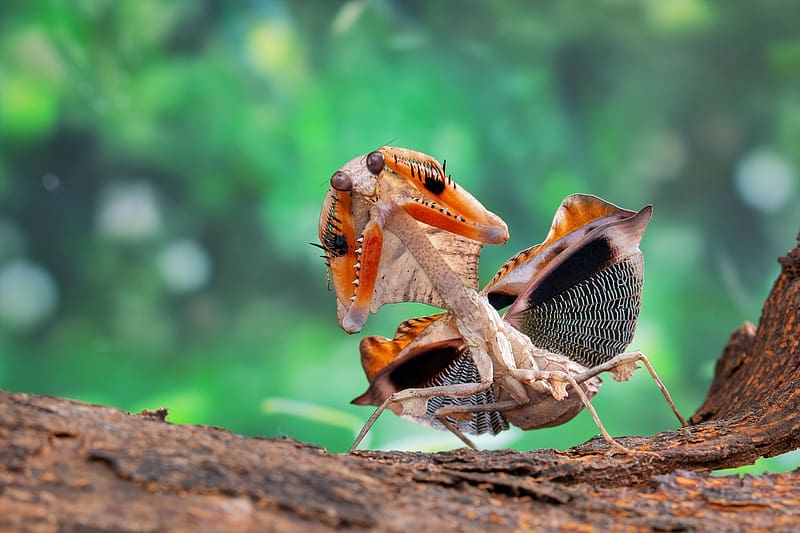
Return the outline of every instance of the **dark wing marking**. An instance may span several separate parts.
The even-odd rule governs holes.
[[[372,377],[368,390],[352,402],[361,405],[380,405],[394,392],[410,388],[423,388],[464,383],[476,383],[480,381],[479,373],[449,314],[416,320],[420,327],[400,327],[393,341],[375,336],[366,342],[362,341],[362,359],[381,361],[384,366]],[[435,397],[429,399],[426,414],[407,418],[441,429],[446,429],[434,416],[437,408],[448,405],[483,405],[495,403],[494,393],[491,389],[465,398]],[[495,412],[477,412],[459,420],[449,419],[463,432],[472,434],[497,433],[508,428],[508,424],[502,414]],[[396,356],[388,357],[383,352],[402,349]],[[403,338],[398,343],[398,335]],[[372,368],[378,365],[366,365]]]
[[[643,259],[638,247],[643,232],[650,217],[651,209],[646,207],[633,216],[605,224],[587,233],[558,254],[533,275],[528,285],[510,307],[503,318],[528,335],[536,346],[564,355],[585,366],[591,367],[610,359],[624,350],[632,340],[640,307],[643,276]]]
[[[475,383],[480,381],[478,371],[471,357],[465,353],[456,359],[447,367],[432,377],[428,386],[448,385],[462,383]],[[449,421],[458,427],[460,431],[475,435],[488,433],[494,435],[509,428],[508,422],[500,412],[473,412],[468,420],[458,420],[448,417]],[[438,397],[431,398],[428,402],[426,414],[421,418],[434,427],[441,429],[446,429],[434,416],[435,412],[442,407],[450,405],[483,405],[495,403],[495,395],[491,388],[485,391],[474,394],[466,398]]]
[[[633,338],[641,302],[641,291],[643,279],[643,259],[639,252],[621,261],[611,264],[584,280],[554,294],[552,285],[535,295],[530,308],[515,317],[515,323],[532,341],[534,345],[566,356],[587,367],[593,367],[606,361],[623,352]]]

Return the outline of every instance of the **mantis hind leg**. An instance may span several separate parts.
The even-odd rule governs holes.
[[[613,378],[618,381],[626,381],[630,375],[630,372],[636,368],[635,363],[642,362],[645,366],[661,392],[673,412],[683,427],[688,425],[685,419],[678,410],[669,392],[647,357],[640,351],[626,352],[618,355],[606,362],[574,376],[576,382],[581,383],[603,372],[607,371],[611,372]]]
[[[519,369],[513,369],[510,374],[523,383],[544,382],[548,383],[555,399],[561,400],[566,397],[565,385],[570,385],[592,417],[603,437],[608,443],[618,450],[625,453],[638,453],[637,451],[627,448],[615,440],[606,429],[590,400],[584,391],[580,384],[594,376],[585,376],[580,382],[568,372],[563,371]]]

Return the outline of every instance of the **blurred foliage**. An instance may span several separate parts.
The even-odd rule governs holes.
[[[4,2],[0,10],[0,387],[63,396],[136,410],[166,405],[172,421],[213,424],[251,435],[289,435],[341,451],[371,411],[348,403],[366,388],[357,350],[359,338],[338,330],[333,294],[326,292],[325,268],[314,247],[318,213],[331,173],[350,158],[389,142],[445,158],[454,177],[510,225],[511,243],[485,249],[480,272],[485,281],[510,254],[541,240],[562,197],[573,192],[590,192],[633,210],[651,202],[656,210],[643,243],[647,272],[640,328],[633,346],[648,353],[687,416],[703,399],[726,337],[745,320],[757,321],[761,304],[779,270],[775,259],[793,245],[800,220],[798,169],[800,162],[800,4],[789,1],[660,0],[443,2],[373,0],[338,2],[93,0]],[[613,434],[647,434],[676,426],[647,373],[640,371],[628,384],[607,381],[595,404]],[[482,441],[485,446],[568,447],[598,432],[585,412],[565,426]],[[453,437],[385,415],[373,430],[370,446],[456,447]],[[362,334],[390,335],[399,321],[427,311],[423,306],[387,306],[371,319]]]

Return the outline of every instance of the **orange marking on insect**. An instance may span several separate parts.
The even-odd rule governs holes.
[[[349,333],[360,331],[370,310],[374,311],[384,303],[414,301],[440,306],[442,298],[425,275],[415,276],[420,267],[402,247],[390,251],[392,261],[403,265],[404,273],[401,277],[384,276],[377,280],[378,271],[387,269],[381,254],[382,233],[385,221],[397,207],[402,207],[426,227],[423,231],[429,236],[438,227],[437,247],[440,254],[451,254],[448,263],[468,285],[477,284],[477,257],[482,243],[503,243],[509,238],[506,225],[500,218],[487,210],[463,188],[458,188],[435,159],[425,154],[397,147],[384,147],[351,160],[333,174],[319,222],[320,241],[325,249],[329,267],[329,275],[337,295],[337,305],[340,324]],[[367,227],[374,234],[367,239]],[[469,238],[474,244],[465,243]]]
[[[347,314],[342,320],[342,328],[351,333],[360,331],[361,325],[365,322],[368,315],[378,272],[383,236],[375,222],[370,222],[359,240],[359,246],[355,251],[357,259],[353,266],[356,271],[351,282],[353,289],[352,303]],[[357,263],[359,268],[355,269]]]

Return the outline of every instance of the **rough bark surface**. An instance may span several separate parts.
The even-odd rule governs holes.
[[[331,455],[319,448],[291,440],[246,438],[215,427],[173,425],[164,421],[164,411],[131,415],[115,409],[50,397],[0,392],[0,531],[325,531],[334,529],[410,531],[561,530],[762,530],[781,531],[800,530],[800,471],[758,476],[711,477],[710,470],[750,464],[760,456],[772,456],[800,447],[800,248],[781,258],[782,272],[765,304],[758,328],[746,323],[733,334],[720,360],[706,401],[692,417],[692,426],[647,437],[619,438],[625,446],[655,454],[608,454],[607,443],[597,438],[568,451],[542,450],[531,452],[458,450],[437,454],[382,452]]]

